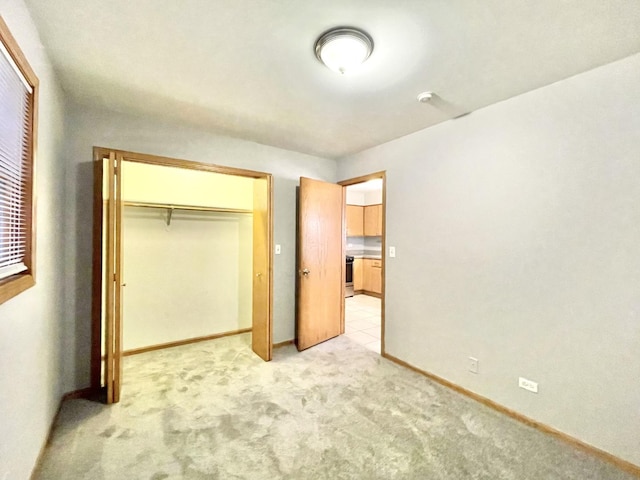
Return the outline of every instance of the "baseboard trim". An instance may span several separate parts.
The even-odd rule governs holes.
[[[456,384],[436,375],[416,367],[396,357],[385,352],[381,355],[390,361],[426,377],[446,387],[470,398],[533,428],[555,437],[567,443],[588,453],[612,464],[626,472],[640,477],[640,466],[634,464],[612,454],[580,440],[572,436],[552,427],[530,418],[516,411],[502,405],[488,398],[466,389]]]
[[[361,294],[378,298],[382,298],[382,297],[381,293],[374,292],[365,290],[361,290],[360,293]],[[354,293],[355,295],[355,292]]]
[[[285,346],[292,345],[295,343],[294,339],[289,339],[291,340],[288,340],[274,344],[273,346],[274,350],[276,348],[280,348]]]
[[[205,341],[251,332],[252,328],[245,328],[247,329],[242,329],[204,336],[160,344],[123,351],[123,356],[129,356],[148,352],[162,349],[175,347]]]
[[[61,404],[66,400],[77,399],[81,398],[88,399],[92,397],[96,392],[95,388],[90,387],[85,388],[69,392],[63,395],[61,400]]]

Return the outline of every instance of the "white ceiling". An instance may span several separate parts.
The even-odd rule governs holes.
[[[78,101],[132,113],[171,118],[219,132],[296,151],[330,157],[353,153],[640,51],[640,0],[325,0],[321,2],[293,0],[26,0],[67,93]],[[375,41],[374,53],[356,74],[341,77],[325,67],[314,57],[313,44],[320,34],[334,26],[357,26],[368,32]],[[430,104],[417,103],[416,94],[429,89],[437,94]]]

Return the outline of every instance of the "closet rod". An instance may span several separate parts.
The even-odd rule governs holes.
[[[122,205],[126,206],[152,208],[159,208],[173,210],[209,211],[211,212],[230,213],[235,213],[250,214],[254,211],[245,209],[237,209],[217,207],[211,207],[190,205],[170,204],[158,203],[138,202],[124,201]]]
[[[210,207],[190,205],[168,204],[160,203],[138,202],[124,201],[123,204],[125,206],[167,209],[167,215],[166,222],[168,227],[171,223],[171,221],[174,210],[201,211],[223,213],[248,214],[253,214],[252,210],[215,207]]]

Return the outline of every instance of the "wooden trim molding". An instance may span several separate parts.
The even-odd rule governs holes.
[[[63,395],[61,403],[67,400],[80,399],[89,399],[101,390],[90,387],[87,388],[85,388],[69,392]]]
[[[250,333],[253,330],[250,328],[247,328],[210,335],[204,336],[160,344],[123,351],[123,356],[129,356],[148,352],[162,349],[175,347],[195,343],[211,340],[224,337],[246,333]]]
[[[381,299],[383,298],[382,294],[366,290],[357,290],[359,291],[354,291],[354,295],[359,294],[363,294],[369,296],[375,297]]]
[[[640,466],[634,464],[580,440],[552,427],[530,418],[518,412],[476,393],[466,389],[456,384],[436,375],[416,367],[411,364],[389,354],[383,351],[382,356],[390,361],[415,372],[428,378],[443,386],[455,391],[537,430],[541,431],[590,454],[614,465],[624,471],[640,477]]]
[[[93,146],[94,172],[94,213],[93,242],[94,248],[92,294],[93,298],[92,313],[91,386],[95,388],[101,388],[101,379],[102,333],[101,329],[102,315],[102,248],[103,199],[102,160],[114,154],[119,161],[133,162],[184,169],[267,180],[268,211],[268,236],[267,241],[269,253],[268,260],[268,276],[269,280],[268,293],[269,302],[268,309],[268,343],[271,349],[273,325],[273,188],[273,177],[270,173],[217,165],[208,163],[164,157],[156,155],[131,152],[103,147]],[[147,352],[152,349],[165,348],[178,345],[168,344],[148,348]],[[197,339],[191,341],[200,341],[219,337],[215,336]],[[121,354],[131,355],[142,351],[128,351]],[[244,331],[229,332],[230,336]]]
[[[95,146],[93,150],[94,154],[94,161],[109,156],[109,152],[114,152],[118,155],[122,155],[122,160],[171,167],[204,171],[230,175],[243,176],[253,178],[264,178],[271,175],[269,173],[231,167],[222,166],[208,163],[173,158],[141,153],[124,151],[103,147]]]
[[[346,186],[353,185],[366,182],[370,180],[379,179],[383,179],[383,184],[385,183],[386,177],[386,170],[377,172],[361,176],[338,182],[339,185]],[[384,204],[384,197],[383,202]]]
[[[293,345],[295,344],[295,340],[293,339],[289,339],[291,340],[288,340],[274,344],[273,343],[273,347],[274,349],[284,347],[289,345]]]
[[[363,291],[361,293],[377,297],[381,299],[381,355],[385,356],[385,340],[386,320],[385,316],[386,308],[386,253],[387,249],[386,232],[386,211],[387,207],[386,190],[386,170],[373,173],[337,182],[344,187],[361,183],[375,179],[382,179],[382,233],[381,238],[382,242],[381,251],[382,251],[381,260],[382,275],[381,282],[381,293],[377,294]],[[343,248],[346,252],[346,235],[343,235]]]
[[[24,263],[27,268],[25,272],[7,277],[0,281],[0,305],[35,285],[36,281],[36,192],[35,188],[37,143],[38,135],[39,80],[9,29],[2,16],[0,14],[0,41],[5,47],[9,55],[32,89],[32,93],[29,97],[29,105],[30,129],[27,148],[29,172],[25,180],[25,190],[26,194],[24,212],[27,229],[26,245],[24,259]]]

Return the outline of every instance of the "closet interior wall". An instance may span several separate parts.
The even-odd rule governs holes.
[[[175,342],[250,329],[252,324],[252,278],[253,180],[243,177],[124,161],[123,166],[123,268],[125,285],[123,300],[123,351],[127,352]]]

